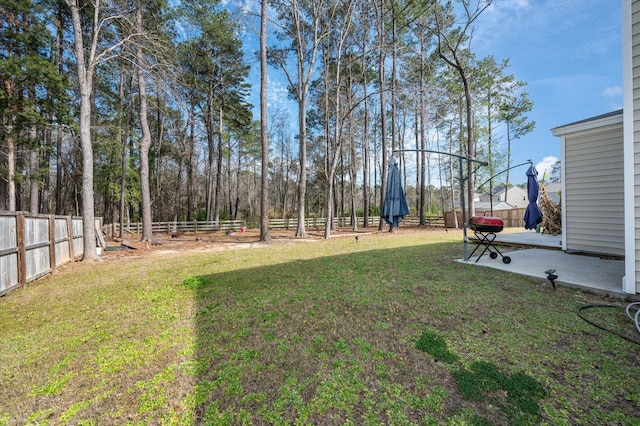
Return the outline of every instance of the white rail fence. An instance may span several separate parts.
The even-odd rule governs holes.
[[[23,287],[28,283],[52,272],[57,268],[82,256],[84,252],[82,217],[29,214],[25,212],[0,212],[0,296],[18,287]],[[101,219],[96,217],[96,225],[99,229]]]
[[[257,221],[234,220],[226,220],[222,221],[202,221],[180,222],[156,222],[152,223],[152,232],[160,234],[164,233],[185,232],[232,231],[240,230],[243,228],[257,228],[261,225]],[[269,229],[283,229],[296,228],[298,222],[296,217],[291,219],[273,219],[269,220]],[[142,223],[137,223],[128,223],[123,225],[123,234],[142,234]],[[305,218],[305,227],[324,227],[326,223],[326,218]],[[119,236],[119,223],[106,225],[103,227],[103,231],[106,235],[113,236]],[[336,226],[350,226],[350,218],[335,218],[334,222]],[[370,226],[377,225],[379,221],[379,217],[370,217],[369,222]],[[359,226],[363,226],[364,220],[361,216],[358,220]]]
[[[222,220],[218,221],[164,222],[152,222],[151,227],[153,234],[169,234],[177,232],[202,232],[225,231],[237,231],[243,228],[259,228],[260,224],[256,221],[236,220]],[[298,227],[298,218],[290,219],[269,219],[269,229],[292,229]],[[122,226],[123,235],[137,235],[142,234],[142,223],[138,222],[126,223]],[[325,227],[327,218],[315,218],[305,218],[305,228],[311,228]],[[104,225],[102,229],[105,234],[111,237],[120,236],[120,225],[116,223]],[[426,217],[426,225],[435,226],[444,226],[444,217],[440,216]],[[334,219],[334,226],[351,226],[351,217],[338,217]],[[406,225],[419,225],[420,218],[408,216],[401,222]],[[374,227],[380,223],[380,216],[369,216],[369,226]],[[358,227],[364,227],[364,217],[357,217]]]
[[[245,228],[259,228],[260,224],[256,221],[234,220],[228,220],[224,221],[202,221],[180,222],[156,222],[152,223],[152,232],[158,234],[169,233],[192,232],[227,231],[236,231]],[[297,227],[298,222],[297,218],[285,219],[269,219],[269,229],[293,229]],[[128,223],[123,225],[123,235],[138,235],[142,233],[142,223]],[[305,218],[305,228],[313,228],[324,227],[326,224],[326,218]],[[116,223],[103,226],[103,232],[107,235],[112,237],[120,235],[120,226]],[[334,218],[334,225],[342,227],[351,226],[351,217]],[[444,218],[441,216],[427,218],[427,225],[438,226],[444,226]],[[419,225],[419,218],[411,217],[406,217],[401,224],[410,225]],[[378,226],[380,220],[380,216],[369,217],[369,226],[374,227]],[[357,217],[358,228],[364,226],[364,217]]]

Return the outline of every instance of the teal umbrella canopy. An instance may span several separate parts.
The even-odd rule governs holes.
[[[389,164],[385,195],[382,212],[382,219],[393,228],[398,226],[398,225],[409,212],[404,191],[402,185],[399,169],[395,158],[392,158]]]

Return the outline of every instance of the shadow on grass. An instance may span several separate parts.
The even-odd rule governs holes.
[[[488,380],[477,371],[482,362],[452,372],[445,364],[434,362],[416,348],[416,342],[426,328],[455,336],[469,320],[466,309],[472,302],[485,316],[498,315],[505,299],[518,299],[518,279],[504,274],[504,281],[496,285],[494,271],[453,262],[459,255],[459,246],[452,244],[434,244],[424,246],[365,251],[188,278],[183,285],[195,292],[197,336],[195,403],[197,424],[344,424],[437,424],[452,418],[470,424],[509,424],[515,416],[506,409],[494,410],[484,402],[492,396],[487,387]],[[520,397],[518,377],[500,373],[509,395],[509,405],[524,409],[517,401],[536,404],[545,394],[540,390]],[[446,349],[438,357],[449,356],[448,362],[457,362],[458,356]],[[424,344],[442,346],[444,339],[434,334],[435,339]],[[452,345],[460,351],[463,342]],[[472,388],[476,389],[471,397],[467,390]],[[539,414],[531,411],[532,419]]]
[[[518,373],[511,375],[503,373],[495,364],[484,361],[472,362],[468,369],[461,366],[452,373],[458,393],[468,400],[480,402],[487,400],[501,409],[512,423],[517,424],[535,423],[536,418],[540,413],[539,401],[547,396],[547,392],[539,382],[532,377],[523,373]],[[416,342],[416,348],[431,355],[435,360],[450,364],[458,364],[459,357],[449,350],[445,339],[432,331],[425,331]]]

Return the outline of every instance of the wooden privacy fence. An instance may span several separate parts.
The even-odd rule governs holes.
[[[517,209],[499,210],[494,210],[493,213],[489,210],[476,210],[476,216],[491,216],[500,217],[504,222],[504,227],[520,227],[524,228],[524,215],[527,208],[515,208]]]
[[[0,295],[18,287],[24,287],[27,283],[50,273],[62,265],[82,256],[84,252],[82,217],[78,217],[30,214],[25,212],[0,212]],[[96,218],[96,224],[99,225],[101,219]]]
[[[527,208],[516,208],[518,209],[499,210],[495,210],[492,212],[489,210],[475,210],[475,216],[489,216],[500,217],[504,222],[504,227],[524,227],[524,215]],[[451,228],[455,227],[453,212],[445,212],[445,225],[447,228]],[[462,227],[462,214],[460,211],[456,211],[459,226]]]

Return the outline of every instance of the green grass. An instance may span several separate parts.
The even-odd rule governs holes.
[[[70,265],[53,275],[0,298],[0,425],[119,424],[127,425],[260,424],[470,425],[597,424],[640,425],[639,346],[587,324],[576,316],[576,308],[588,304],[625,304],[621,302],[561,287],[554,291],[544,281],[457,262],[462,250],[459,233],[427,231],[413,234],[385,234],[322,241],[279,244],[244,250],[181,254]],[[632,329],[614,309],[589,312],[597,320]]]

